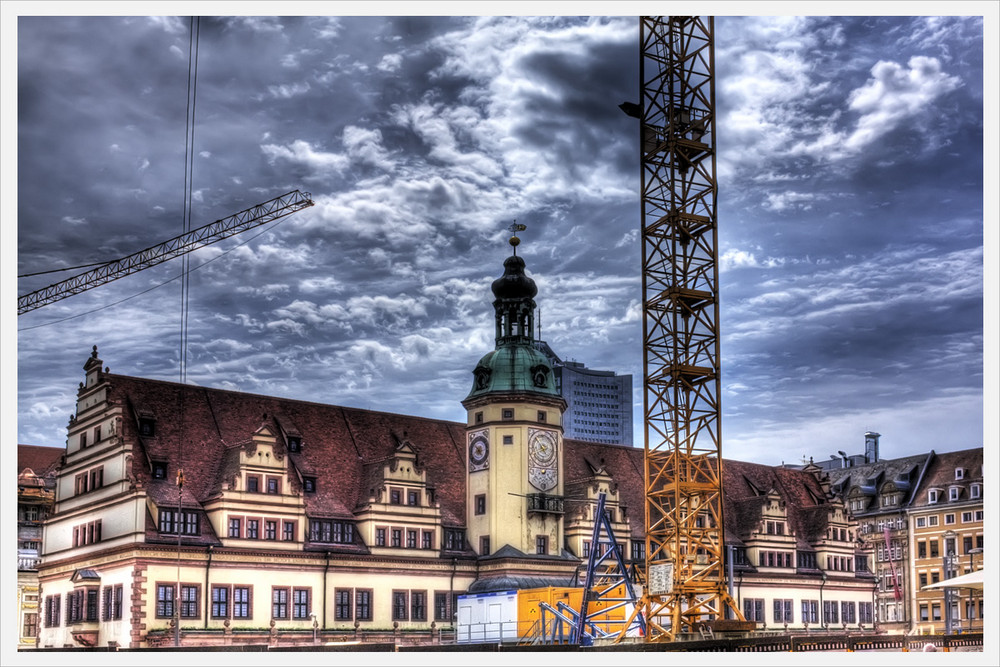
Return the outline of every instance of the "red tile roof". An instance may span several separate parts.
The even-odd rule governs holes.
[[[19,444],[17,452],[17,465],[19,474],[27,468],[31,469],[36,476],[43,477],[53,474],[65,450],[60,447],[54,447]]]

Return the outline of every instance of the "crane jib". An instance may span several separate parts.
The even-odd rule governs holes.
[[[22,314],[136,272],[156,265],[256,227],[281,218],[314,205],[309,193],[294,190],[184,234],[46,287],[18,297],[18,315]]]

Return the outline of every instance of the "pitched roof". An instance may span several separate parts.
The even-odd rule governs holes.
[[[18,475],[29,467],[38,478],[53,475],[65,450],[60,447],[54,447],[19,444],[17,450],[17,461]]]
[[[912,504],[916,507],[921,507],[929,504],[927,491],[932,488],[946,490],[954,486],[960,487],[958,501],[970,501],[969,488],[970,483],[983,483],[983,448],[977,448],[953,452],[934,453],[928,465],[923,478],[918,487]],[[963,471],[962,479],[956,479],[956,471],[960,467]]]
[[[906,506],[912,499],[915,488],[931,454],[920,454],[896,459],[887,459],[855,467],[834,469],[828,472],[832,490],[845,497],[852,488],[859,487],[865,495],[874,497],[878,495],[883,484],[890,482],[894,483],[898,489],[905,493],[901,506]]]

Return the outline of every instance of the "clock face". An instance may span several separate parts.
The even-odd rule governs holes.
[[[557,448],[557,436],[554,432],[538,429],[531,429],[529,433],[528,456],[529,456],[528,475],[529,482],[535,487],[542,491],[548,491],[556,487],[559,478]]]
[[[469,434],[469,471],[483,470],[489,467],[489,444],[487,430],[481,430]]]

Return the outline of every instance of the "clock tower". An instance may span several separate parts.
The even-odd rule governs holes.
[[[509,240],[514,252],[504,262],[504,275],[493,282],[496,337],[495,349],[481,358],[473,371],[473,388],[462,402],[467,411],[467,523],[470,546],[483,557],[509,547],[525,555],[560,556],[563,548],[563,465],[562,416],[567,404],[556,387],[554,374],[547,358],[533,344],[536,284],[525,272],[525,261],[515,253],[519,240],[515,235]]]

